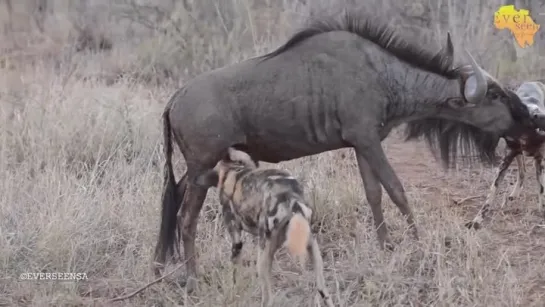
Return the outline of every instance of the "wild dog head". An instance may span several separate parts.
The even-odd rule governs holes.
[[[222,195],[231,198],[235,192],[238,179],[243,175],[257,168],[257,166],[253,159],[245,152],[229,147],[227,156],[223,160],[219,161],[215,167],[207,171],[199,176],[196,181],[196,184],[203,187],[209,187],[213,186],[217,187],[220,192],[220,198]]]

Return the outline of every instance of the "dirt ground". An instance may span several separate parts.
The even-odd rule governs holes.
[[[504,265],[509,266],[513,273],[518,279],[517,285],[524,289],[525,297],[519,304],[526,305],[545,306],[545,223],[538,209],[538,189],[533,158],[525,157],[526,173],[525,183],[520,198],[510,202],[506,199],[513,187],[517,177],[517,165],[513,163],[499,189],[493,209],[484,224],[485,229],[476,232],[486,232],[486,239],[481,242],[483,250],[494,257],[485,261],[496,261],[498,266]],[[496,171],[494,168],[468,167],[446,173],[434,159],[424,142],[401,142],[399,136],[394,136],[384,141],[384,147],[393,166],[404,183],[409,194],[418,195],[420,202],[445,204],[449,211],[467,221],[471,220],[483,204]],[[418,212],[423,209],[413,202],[413,209]],[[503,154],[502,142],[497,151]]]
[[[0,158],[0,306],[259,306],[261,295],[254,265],[257,255],[254,240],[246,235],[243,251],[244,266],[236,284],[232,283],[231,245],[222,220],[215,190],[210,190],[198,224],[197,248],[200,274],[198,290],[190,297],[179,282],[183,280],[184,268],[130,297],[113,303],[110,299],[131,293],[155,280],[151,266],[160,223],[164,157],[161,115],[168,100],[192,76],[269,51],[285,41],[298,20],[313,12],[307,5],[330,4],[334,1],[81,1],[81,8],[72,9],[72,1],[57,1],[49,10],[30,10],[25,6],[49,1],[21,1],[0,2]],[[481,208],[496,170],[477,164],[446,171],[434,159],[424,142],[404,142],[394,132],[382,143],[390,162],[403,183],[421,236],[416,241],[407,234],[407,225],[387,195],[383,194],[384,216],[396,249],[384,252],[378,246],[371,213],[352,150],[341,150],[267,166],[286,169],[303,182],[309,203],[315,206],[319,244],[324,260],[326,282],[336,307],[380,306],[475,306],[484,307],[545,306],[545,223],[537,209],[537,189],[533,161],[526,159],[528,175],[520,198],[502,205],[516,178],[513,164],[501,186],[491,214],[478,232],[464,226]],[[448,24],[461,24],[462,28],[452,32],[457,54],[466,47],[496,67],[515,81],[528,80],[545,62],[540,56],[530,54],[515,63],[506,58],[497,38],[481,20],[490,20],[501,1],[488,1],[480,14],[468,3],[457,18],[451,1],[438,1],[429,11],[436,17],[448,12]],[[319,306],[312,270],[303,270],[282,250],[273,265],[275,306]],[[85,273],[87,278],[80,280],[30,280],[21,274],[54,272]],[[374,10],[382,2],[390,23],[397,23],[398,11],[412,12],[383,0],[364,5]],[[177,179],[186,167],[178,152],[174,157]],[[86,41],[97,48],[78,52]],[[416,31],[440,29],[435,23]],[[113,2],[125,3],[110,12]],[[73,21],[79,21],[87,27],[81,30]],[[434,7],[447,9],[437,16]],[[176,9],[157,9],[172,4]],[[469,198],[459,205],[454,201]],[[167,272],[177,267],[170,263]],[[13,3],[13,12],[6,6]]]

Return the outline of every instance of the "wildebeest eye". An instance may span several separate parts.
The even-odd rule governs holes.
[[[500,97],[499,93],[498,93],[495,91],[491,91],[488,96],[489,96],[490,99],[493,100],[499,99]]]

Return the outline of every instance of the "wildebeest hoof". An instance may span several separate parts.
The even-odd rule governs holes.
[[[387,251],[393,252],[395,249],[395,247],[393,243],[389,242],[385,242],[383,246],[383,249]]]
[[[191,277],[187,276],[189,277],[180,277],[180,279],[178,279],[178,284],[186,290],[187,294],[191,294],[195,292],[197,287],[197,280],[195,277]]]
[[[472,221],[465,223],[465,227],[469,229],[473,229],[477,230],[480,229],[480,223]]]
[[[243,260],[242,261],[242,266],[245,267],[252,267],[257,265],[257,264],[256,260],[249,260],[245,259]]]
[[[161,276],[162,274],[163,268],[164,270],[164,265],[157,263],[155,263],[152,265],[152,269],[154,274],[157,278]]]

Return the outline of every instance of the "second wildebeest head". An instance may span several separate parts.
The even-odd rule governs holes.
[[[545,131],[545,84],[539,81],[527,81],[529,82],[524,82],[517,88],[516,93],[521,99],[528,109],[530,113],[532,120],[538,128]]]

